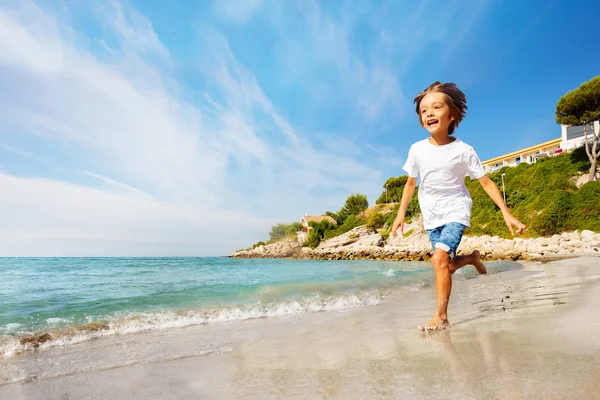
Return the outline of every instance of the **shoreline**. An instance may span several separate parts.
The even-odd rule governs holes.
[[[323,241],[314,249],[302,246],[297,239],[288,239],[267,245],[262,245],[252,249],[235,251],[229,257],[235,258],[277,258],[327,260],[366,260],[389,261],[427,261],[432,257],[432,251],[430,241],[419,220],[415,220],[412,224],[406,226],[405,230],[410,233],[402,237],[384,239],[376,230],[361,226],[353,229],[342,235]],[[550,237],[505,239],[495,236],[463,236],[456,255],[470,254],[475,249],[480,251],[482,260],[487,261],[509,260],[514,261],[538,261],[583,256],[600,256],[600,233],[589,231],[572,231]]]
[[[354,399],[443,397],[448,398],[521,398],[526,397],[563,398],[592,398],[600,389],[597,367],[600,363],[600,345],[591,339],[600,327],[600,314],[593,312],[600,297],[600,259],[596,257],[579,257],[545,263],[524,262],[522,268],[455,282],[449,310],[451,329],[426,335],[415,328],[429,319],[435,300],[433,288],[394,295],[378,305],[350,309],[191,327],[102,338],[83,344],[49,350],[1,361],[4,372],[19,374],[21,383],[0,385],[0,397],[18,399],[101,398],[186,398],[224,399],[313,398]]]
[[[112,315],[104,314],[95,317],[88,313],[86,320],[72,323],[65,319],[60,320],[61,326],[21,327],[21,332],[0,336],[0,360],[8,359],[54,348],[75,345],[101,338],[200,325],[265,318],[275,318],[287,315],[339,310],[379,304],[389,297],[402,292],[419,290],[434,285],[434,275],[429,265],[418,262],[406,262],[406,265],[398,265],[393,262],[384,262],[372,266],[370,261],[342,262],[341,268],[349,268],[356,272],[356,268],[368,271],[374,281],[366,280],[363,276],[353,283],[332,282],[310,287],[305,283],[300,283],[299,292],[289,291],[290,287],[276,289],[269,287],[271,295],[261,296],[259,291],[254,298],[225,304],[198,304],[188,308],[167,307],[139,312],[116,313]],[[499,273],[519,268],[519,264],[506,261],[487,263],[489,274]],[[302,268],[303,260],[283,260],[278,264],[279,268]],[[477,275],[474,270],[464,269],[455,276],[456,280],[470,279]],[[290,297],[276,295],[282,290],[294,295]],[[330,268],[339,269],[337,265]],[[313,264],[311,259],[307,265]],[[411,274],[413,270],[417,275]]]

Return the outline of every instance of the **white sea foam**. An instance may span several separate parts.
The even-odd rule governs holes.
[[[14,337],[6,337],[0,340],[0,359],[4,358],[8,358],[13,356],[19,353],[25,349],[20,343],[18,339]]]
[[[239,321],[251,319],[277,317],[300,313],[339,310],[356,307],[378,305],[389,295],[399,291],[416,291],[433,283],[428,279],[419,279],[406,286],[395,286],[382,290],[374,289],[353,293],[340,294],[328,296],[316,295],[309,297],[264,303],[260,302],[226,307],[205,308],[182,311],[163,311],[129,314],[122,314],[102,319],[102,326],[76,326],[71,329],[56,329],[48,331],[53,339],[38,344],[39,349],[81,343],[98,337],[174,328],[231,321]],[[20,337],[16,336],[16,330],[21,326],[18,324],[7,324],[0,333],[0,358],[7,358],[34,348],[35,344],[29,343],[22,344]],[[506,265],[498,265],[493,268],[487,268],[493,273],[508,269]],[[46,322],[56,324],[70,321],[58,318],[50,318]],[[394,271],[390,269],[382,273],[387,276],[394,276]],[[87,321],[89,324],[101,321],[88,316]]]
[[[0,332],[5,333],[10,333],[15,331],[19,329],[22,325],[23,324],[17,323],[9,323],[4,326],[0,326]]]
[[[71,322],[70,320],[62,318],[49,318],[45,321],[50,325],[57,325],[63,323],[67,323]]]
[[[277,317],[308,312],[317,312],[333,310],[339,310],[354,307],[379,305],[385,298],[387,294],[378,290],[372,290],[353,294],[346,294],[331,296],[320,296],[316,295],[311,297],[264,304],[260,302],[236,306],[189,310],[184,312],[168,311],[128,314],[116,316],[109,319],[106,324],[106,329],[91,329],[84,325],[70,330],[66,329],[49,330],[52,339],[35,345],[31,343],[21,343],[19,337],[6,335],[0,338],[0,357],[7,358],[31,349],[35,346],[41,350],[53,347],[70,345],[84,342],[98,337],[164,329],[179,328],[195,325],[263,318]],[[58,318],[50,318],[46,322],[56,324],[69,321]],[[95,321],[88,319],[90,323]]]

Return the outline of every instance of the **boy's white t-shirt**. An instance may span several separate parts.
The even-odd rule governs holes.
[[[469,227],[470,221],[472,201],[464,182],[467,175],[472,179],[478,179],[485,175],[485,171],[474,149],[457,138],[453,142],[440,146],[435,146],[426,139],[417,142],[411,146],[408,157],[403,167],[410,177],[416,178],[420,174],[421,180],[418,192],[418,198],[423,217],[425,229],[432,229],[453,222],[457,222]]]

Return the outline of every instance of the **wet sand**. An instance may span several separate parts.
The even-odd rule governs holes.
[[[0,399],[164,399],[393,399],[397,398],[492,399],[515,399],[528,398],[563,399],[600,398],[600,311],[600,258],[584,257],[546,263],[529,263],[524,269],[479,277],[454,284],[449,313],[451,328],[442,332],[421,333],[415,327],[430,320],[435,302],[434,287],[398,295],[377,306],[276,318],[226,323],[111,337],[62,348],[55,348],[0,361]]]

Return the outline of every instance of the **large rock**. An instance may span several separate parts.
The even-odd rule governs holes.
[[[328,252],[333,249],[350,246],[354,247],[367,246],[374,246],[378,247],[383,245],[383,237],[374,229],[363,226],[359,226],[341,235],[321,242],[315,251],[320,252]]]
[[[262,245],[250,250],[244,250],[238,251],[232,254],[232,257],[239,258],[287,258],[296,256],[301,252],[302,248],[297,239],[289,239],[267,245]]]
[[[20,344],[23,345],[30,345],[34,347],[35,348],[39,348],[40,344],[46,342],[51,341],[55,338],[49,333],[47,332],[39,334],[23,337],[20,340]]]
[[[381,235],[376,230],[363,226],[359,226],[344,234],[321,242],[319,246],[312,251],[313,258],[338,259],[369,258],[375,258],[380,256],[377,250],[384,245],[384,241]]]
[[[405,225],[404,233],[395,238],[391,236],[385,241],[377,231],[364,226],[358,227],[340,236],[323,241],[314,251],[307,247],[303,248],[297,240],[288,240],[234,253],[232,257],[247,258],[292,258],[338,260],[347,259],[406,260],[428,260],[432,254],[431,244],[420,220]],[[469,254],[477,248],[484,260],[505,259],[535,259],[584,254],[600,254],[600,234],[589,231],[575,231],[549,237],[508,239],[486,236],[464,236],[458,250],[458,255]]]
[[[593,232],[589,230],[585,230],[581,232],[581,240],[584,242],[589,242],[593,241],[594,237],[594,232]]]

